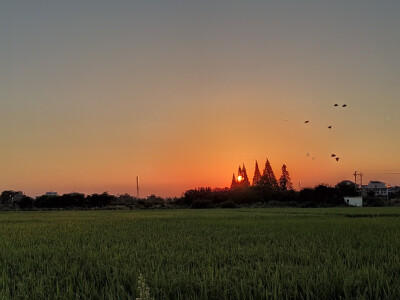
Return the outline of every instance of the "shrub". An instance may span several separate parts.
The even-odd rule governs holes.
[[[21,209],[29,209],[33,208],[34,200],[33,198],[26,196],[24,196],[20,201],[18,204]]]
[[[375,207],[382,207],[386,204],[384,199],[383,198],[375,197],[367,197],[365,198],[364,199],[364,206]]]

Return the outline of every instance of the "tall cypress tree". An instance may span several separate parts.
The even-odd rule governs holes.
[[[271,166],[269,160],[267,159],[261,180],[260,182],[262,186],[268,189],[270,189],[277,190],[279,186],[278,187],[278,182],[275,176]]]
[[[291,181],[290,175],[285,164],[282,167],[282,174],[279,180],[279,188],[282,190],[291,190],[293,189],[293,185]]]
[[[233,179],[232,177],[231,187],[229,188],[233,189],[236,188],[237,184],[236,178],[234,172],[233,174]]]
[[[261,179],[261,175],[257,161],[255,163],[255,171],[254,173],[252,185],[254,186],[258,184],[259,183]]]
[[[250,184],[247,173],[246,169],[244,164],[243,163],[242,172],[243,180],[241,184],[244,186],[246,186],[246,187],[250,186]]]

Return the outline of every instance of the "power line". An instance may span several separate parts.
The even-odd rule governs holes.
[[[394,169],[378,170],[367,169],[363,171],[371,172],[382,173],[392,172],[396,173],[400,172],[400,169]]]
[[[400,172],[385,172],[387,173],[382,173],[380,174],[385,174],[396,175],[400,175]]]

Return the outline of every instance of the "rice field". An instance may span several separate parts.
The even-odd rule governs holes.
[[[400,208],[332,208],[328,209],[261,208],[257,209],[97,211],[7,212],[0,213],[0,299],[134,299],[138,297],[138,278],[141,273],[146,284],[150,289],[150,296],[155,299],[337,299],[345,298],[384,299],[400,299]]]

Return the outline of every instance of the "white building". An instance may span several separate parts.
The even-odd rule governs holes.
[[[345,202],[349,205],[352,206],[362,207],[363,205],[363,198],[361,196],[357,196],[355,197],[344,197]]]
[[[374,197],[375,196],[387,197],[389,188],[388,187],[384,182],[378,181],[371,181],[367,184],[369,185],[364,185],[363,188],[364,193],[367,195],[372,192],[374,193]]]

